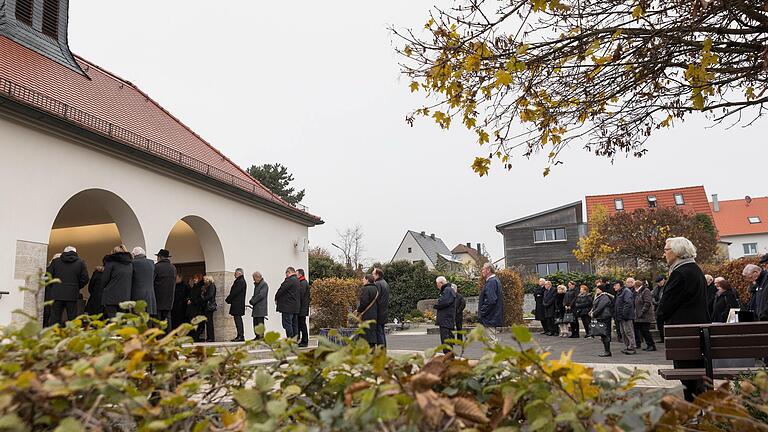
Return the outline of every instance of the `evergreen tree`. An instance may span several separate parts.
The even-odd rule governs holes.
[[[305,195],[305,190],[297,191],[289,185],[294,181],[293,175],[289,173],[287,168],[281,164],[277,163],[273,164],[264,164],[259,166],[253,165],[246,171],[264,186],[290,204],[293,205],[300,203]]]

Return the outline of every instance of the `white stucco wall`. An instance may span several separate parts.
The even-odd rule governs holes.
[[[728,247],[729,259],[736,259],[744,256],[744,243],[757,243],[757,254],[760,255],[768,253],[768,234],[751,234],[749,235],[744,235],[721,237],[720,241],[731,243]]]
[[[430,269],[434,269],[434,265],[415,240],[412,233],[407,233],[400,246],[397,250],[392,260],[392,261],[405,260],[412,262],[421,260],[425,262],[426,266]],[[411,248],[411,253],[407,252],[409,247]]]
[[[15,288],[25,284],[20,271],[26,261],[17,257],[17,240],[47,244],[52,224],[63,204],[72,196],[86,189],[102,189],[118,195],[133,211],[143,231],[145,249],[152,254],[164,247],[171,229],[183,216],[196,215],[206,220],[213,228],[220,239],[224,255],[224,268],[208,268],[209,272],[231,272],[239,266],[248,274],[259,269],[270,286],[268,330],[281,330],[279,317],[275,311],[274,294],[284,278],[286,266],[307,267],[307,253],[298,251],[294,246],[295,241],[309,236],[307,227],[200,186],[81,145],[75,140],[50,134],[0,115],[0,147],[3,155],[4,169],[0,171],[0,221],[0,290],[12,292],[0,300],[0,324],[9,324],[13,310],[22,308],[24,296]],[[230,273],[225,286],[218,287],[226,296],[232,280]],[[246,316],[246,336],[251,336],[250,316]],[[228,307],[220,301],[219,313],[226,314]],[[249,275],[248,299],[252,294],[252,282]],[[217,339],[222,340],[222,334],[217,332]]]

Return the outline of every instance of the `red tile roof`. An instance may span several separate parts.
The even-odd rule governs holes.
[[[464,253],[469,254],[472,259],[476,262],[480,262],[480,256],[481,256],[477,250],[464,244],[459,244],[451,250],[451,254],[460,254]]]
[[[84,76],[0,35],[0,78],[10,81],[132,132],[220,170],[229,178],[234,177],[232,183],[262,198],[320,221],[317,217],[297,209],[268,190],[246,172],[217,150],[130,82],[123,79],[76,55],[76,60],[88,76]],[[221,175],[212,177],[222,180]]]
[[[587,196],[586,200],[587,214],[589,219],[596,206],[603,205],[610,215],[616,212],[614,200],[619,198],[623,200],[624,212],[630,212],[640,208],[649,208],[648,196],[655,196],[656,198],[658,207],[678,207],[696,213],[701,213],[709,215],[712,219],[712,214],[704,187],[702,186],[689,187],[659,190],[621,193],[605,195]],[[674,197],[678,193],[683,195],[684,205],[676,205]]]
[[[719,211],[715,213],[713,208],[714,221],[720,236],[727,236],[764,233],[768,232],[768,197],[752,198],[749,204],[746,199],[728,200],[723,200],[719,201]],[[749,223],[749,217],[760,217],[760,223]]]

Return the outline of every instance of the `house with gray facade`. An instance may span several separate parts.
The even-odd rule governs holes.
[[[426,231],[417,232],[408,230],[405,235],[391,261],[405,260],[414,263],[420,261],[424,262],[429,270],[439,269],[454,273],[461,271],[463,268],[463,263],[456,257],[441,239],[433,234],[426,235]]]
[[[577,248],[579,238],[587,234],[587,227],[583,217],[582,202],[578,201],[566,205],[523,217],[497,225],[496,230],[502,234],[504,239],[505,266],[520,268],[525,274],[537,274],[543,277],[554,273],[571,271],[584,272],[590,272],[589,264],[583,264],[576,259],[572,251]]]

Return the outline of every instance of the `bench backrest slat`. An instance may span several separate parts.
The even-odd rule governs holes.
[[[724,323],[665,326],[665,343],[666,359],[671,360],[696,360],[702,358],[702,352],[700,332],[703,327],[709,328],[712,359],[760,358],[768,356],[768,322],[753,322],[751,323],[742,323],[722,324]]]
[[[760,358],[768,356],[768,346],[757,347],[751,346],[743,347],[729,347],[711,348],[712,359],[733,359],[756,358]],[[667,360],[697,360],[702,359],[700,348],[680,348],[678,349],[666,349],[665,352]]]

